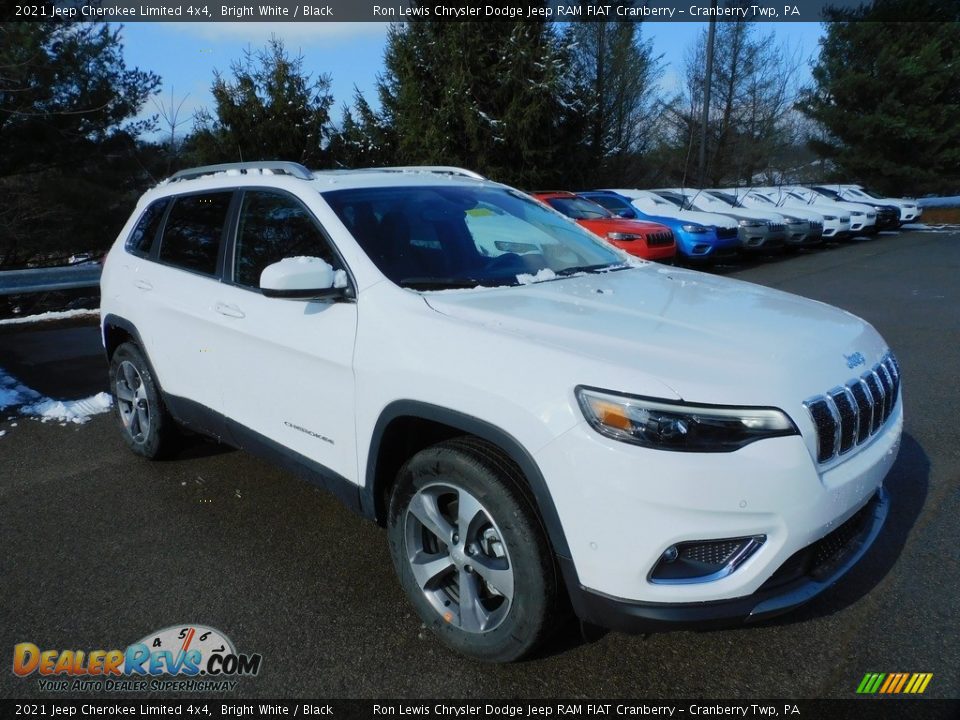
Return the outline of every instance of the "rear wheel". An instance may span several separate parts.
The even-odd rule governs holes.
[[[391,553],[400,582],[424,623],[454,650],[481,660],[503,662],[519,659],[533,650],[552,630],[558,597],[557,578],[553,560],[538,521],[518,482],[523,482],[515,468],[499,454],[495,447],[482,441],[464,438],[448,441],[416,453],[401,470],[393,490],[388,521]]]
[[[172,451],[177,439],[177,430],[174,422],[164,405],[157,386],[142,351],[133,343],[124,343],[118,347],[111,358],[110,369],[110,386],[115,400],[115,415],[120,425],[123,438],[132,451],[144,457],[156,459]]]

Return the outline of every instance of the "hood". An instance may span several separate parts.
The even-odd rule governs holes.
[[[564,278],[532,285],[423,294],[429,306],[442,314],[564,352],[557,365],[569,357],[577,376],[570,382],[608,386],[615,381],[601,369],[617,367],[617,377],[628,377],[630,386],[610,389],[642,394],[665,385],[680,398],[695,402],[794,406],[855,376],[857,372],[848,368],[846,357],[860,352],[869,364],[877,362],[887,348],[869,324],[846,312],[821,303],[752,284],[651,263],[626,270]],[[503,358],[506,345],[497,349],[500,363],[522,362],[522,358]],[[585,357],[599,362],[583,363]]]
[[[576,221],[580,225],[603,238],[609,233],[613,232],[638,234],[645,236],[651,233],[660,233],[669,231],[669,228],[655,222],[620,218],[605,218],[603,219],[581,219]]]
[[[850,211],[857,211],[869,216],[876,216],[876,211],[875,207],[861,203],[858,203],[846,201],[829,201]]]
[[[658,206],[653,210],[643,205],[641,200],[633,201],[638,209],[645,213],[663,215],[694,224],[704,225],[709,227],[714,226],[724,228],[737,228],[736,222],[731,220],[730,216],[716,213],[691,210],[682,210],[678,208],[667,208]]]
[[[738,207],[729,206],[722,208],[718,206],[704,206],[704,208],[710,207],[711,211],[743,219],[752,219],[769,221],[783,223],[783,216],[776,212],[769,211],[746,207],[736,206]]]
[[[824,219],[824,214],[811,207],[804,207],[783,205],[779,211],[782,216],[789,216],[805,220],[818,222],[822,223]]]

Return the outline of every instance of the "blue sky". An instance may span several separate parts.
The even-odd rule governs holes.
[[[163,81],[162,103],[169,106],[171,89],[178,104],[186,96],[181,112],[181,119],[204,107],[213,108],[210,90],[214,68],[228,73],[231,62],[241,57],[245,48],[260,49],[273,34],[283,39],[288,51],[302,53],[308,73],[330,73],[335,101],[334,120],[339,121],[341,105],[352,100],[354,86],[362,90],[371,101],[376,102],[375,83],[381,69],[388,25],[378,23],[336,23],[332,22],[272,23],[164,23],[142,22],[125,25],[122,30],[127,64],[158,73]],[[691,22],[643,23],[643,36],[653,39],[655,54],[663,54],[664,72],[662,84],[666,92],[673,89],[682,73],[684,52],[705,24]],[[778,38],[800,48],[805,59],[816,57],[821,28],[819,23],[786,23],[759,24],[762,30],[773,30]],[[151,103],[143,110],[146,116],[157,111]],[[193,124],[186,123],[178,132],[186,132]]]

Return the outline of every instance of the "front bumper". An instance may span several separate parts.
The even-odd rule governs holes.
[[[888,514],[890,497],[881,487],[865,506],[838,529],[794,555],[760,589],[748,596],[726,600],[695,603],[645,603],[619,599],[579,586],[568,589],[575,612],[584,621],[622,632],[647,632],[719,627],[764,620],[787,612],[811,600],[834,584],[856,565],[877,538]],[[565,578],[573,574],[565,568]]]
[[[786,241],[789,246],[808,246],[817,244],[822,241],[823,231],[822,225],[808,221],[803,221],[796,223],[788,223],[786,226],[787,236]]]
[[[841,577],[863,553],[852,553],[839,567],[812,575],[797,555],[821,542],[872,502],[885,509],[886,503],[879,491],[896,458],[903,426],[902,401],[898,401],[884,425],[854,452],[823,464],[817,463],[804,435],[760,440],[731,453],[677,453],[641,448],[603,437],[582,423],[541,449],[535,457],[549,486],[569,548],[570,559],[559,558],[574,607],[583,619],[602,626],[645,631],[658,623],[667,627],[761,617],[782,612],[813,597]],[[731,573],[719,577],[678,584],[651,581],[651,572],[668,548],[679,544],[763,536],[765,542]],[[856,544],[866,550],[882,523],[881,516]]]
[[[784,247],[787,237],[786,229],[773,230],[766,226],[739,226],[738,231],[742,249],[748,251],[762,251]]]
[[[688,260],[697,261],[707,261],[719,258],[734,257],[739,253],[740,241],[735,231],[731,236],[721,238],[713,228],[708,233],[692,233],[682,230],[674,230],[677,246],[677,252]]]

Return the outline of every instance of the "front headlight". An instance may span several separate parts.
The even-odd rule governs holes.
[[[576,388],[576,395],[586,420],[597,432],[610,438],[654,449],[680,451],[711,452],[731,452],[760,439],[799,434],[792,420],[781,410],[774,408],[738,407],[698,405],[616,394],[597,389],[580,386]]]
[[[795,217],[789,216],[784,216],[784,219],[787,224],[793,224],[801,222],[801,220]]]
[[[765,226],[767,222],[753,219],[744,219],[739,221],[739,226],[744,227],[748,227],[752,228]]]
[[[824,220],[827,221],[836,221],[838,217],[829,215],[824,215]]]
[[[682,224],[682,229],[687,232],[695,234],[702,234],[708,232],[708,228],[700,225],[692,224]]]
[[[861,217],[865,214],[863,212],[855,211],[851,211],[851,216],[857,217]]]
[[[637,234],[617,232],[608,232],[606,236],[608,240],[619,241],[628,241],[637,240],[642,238],[642,236]]]

